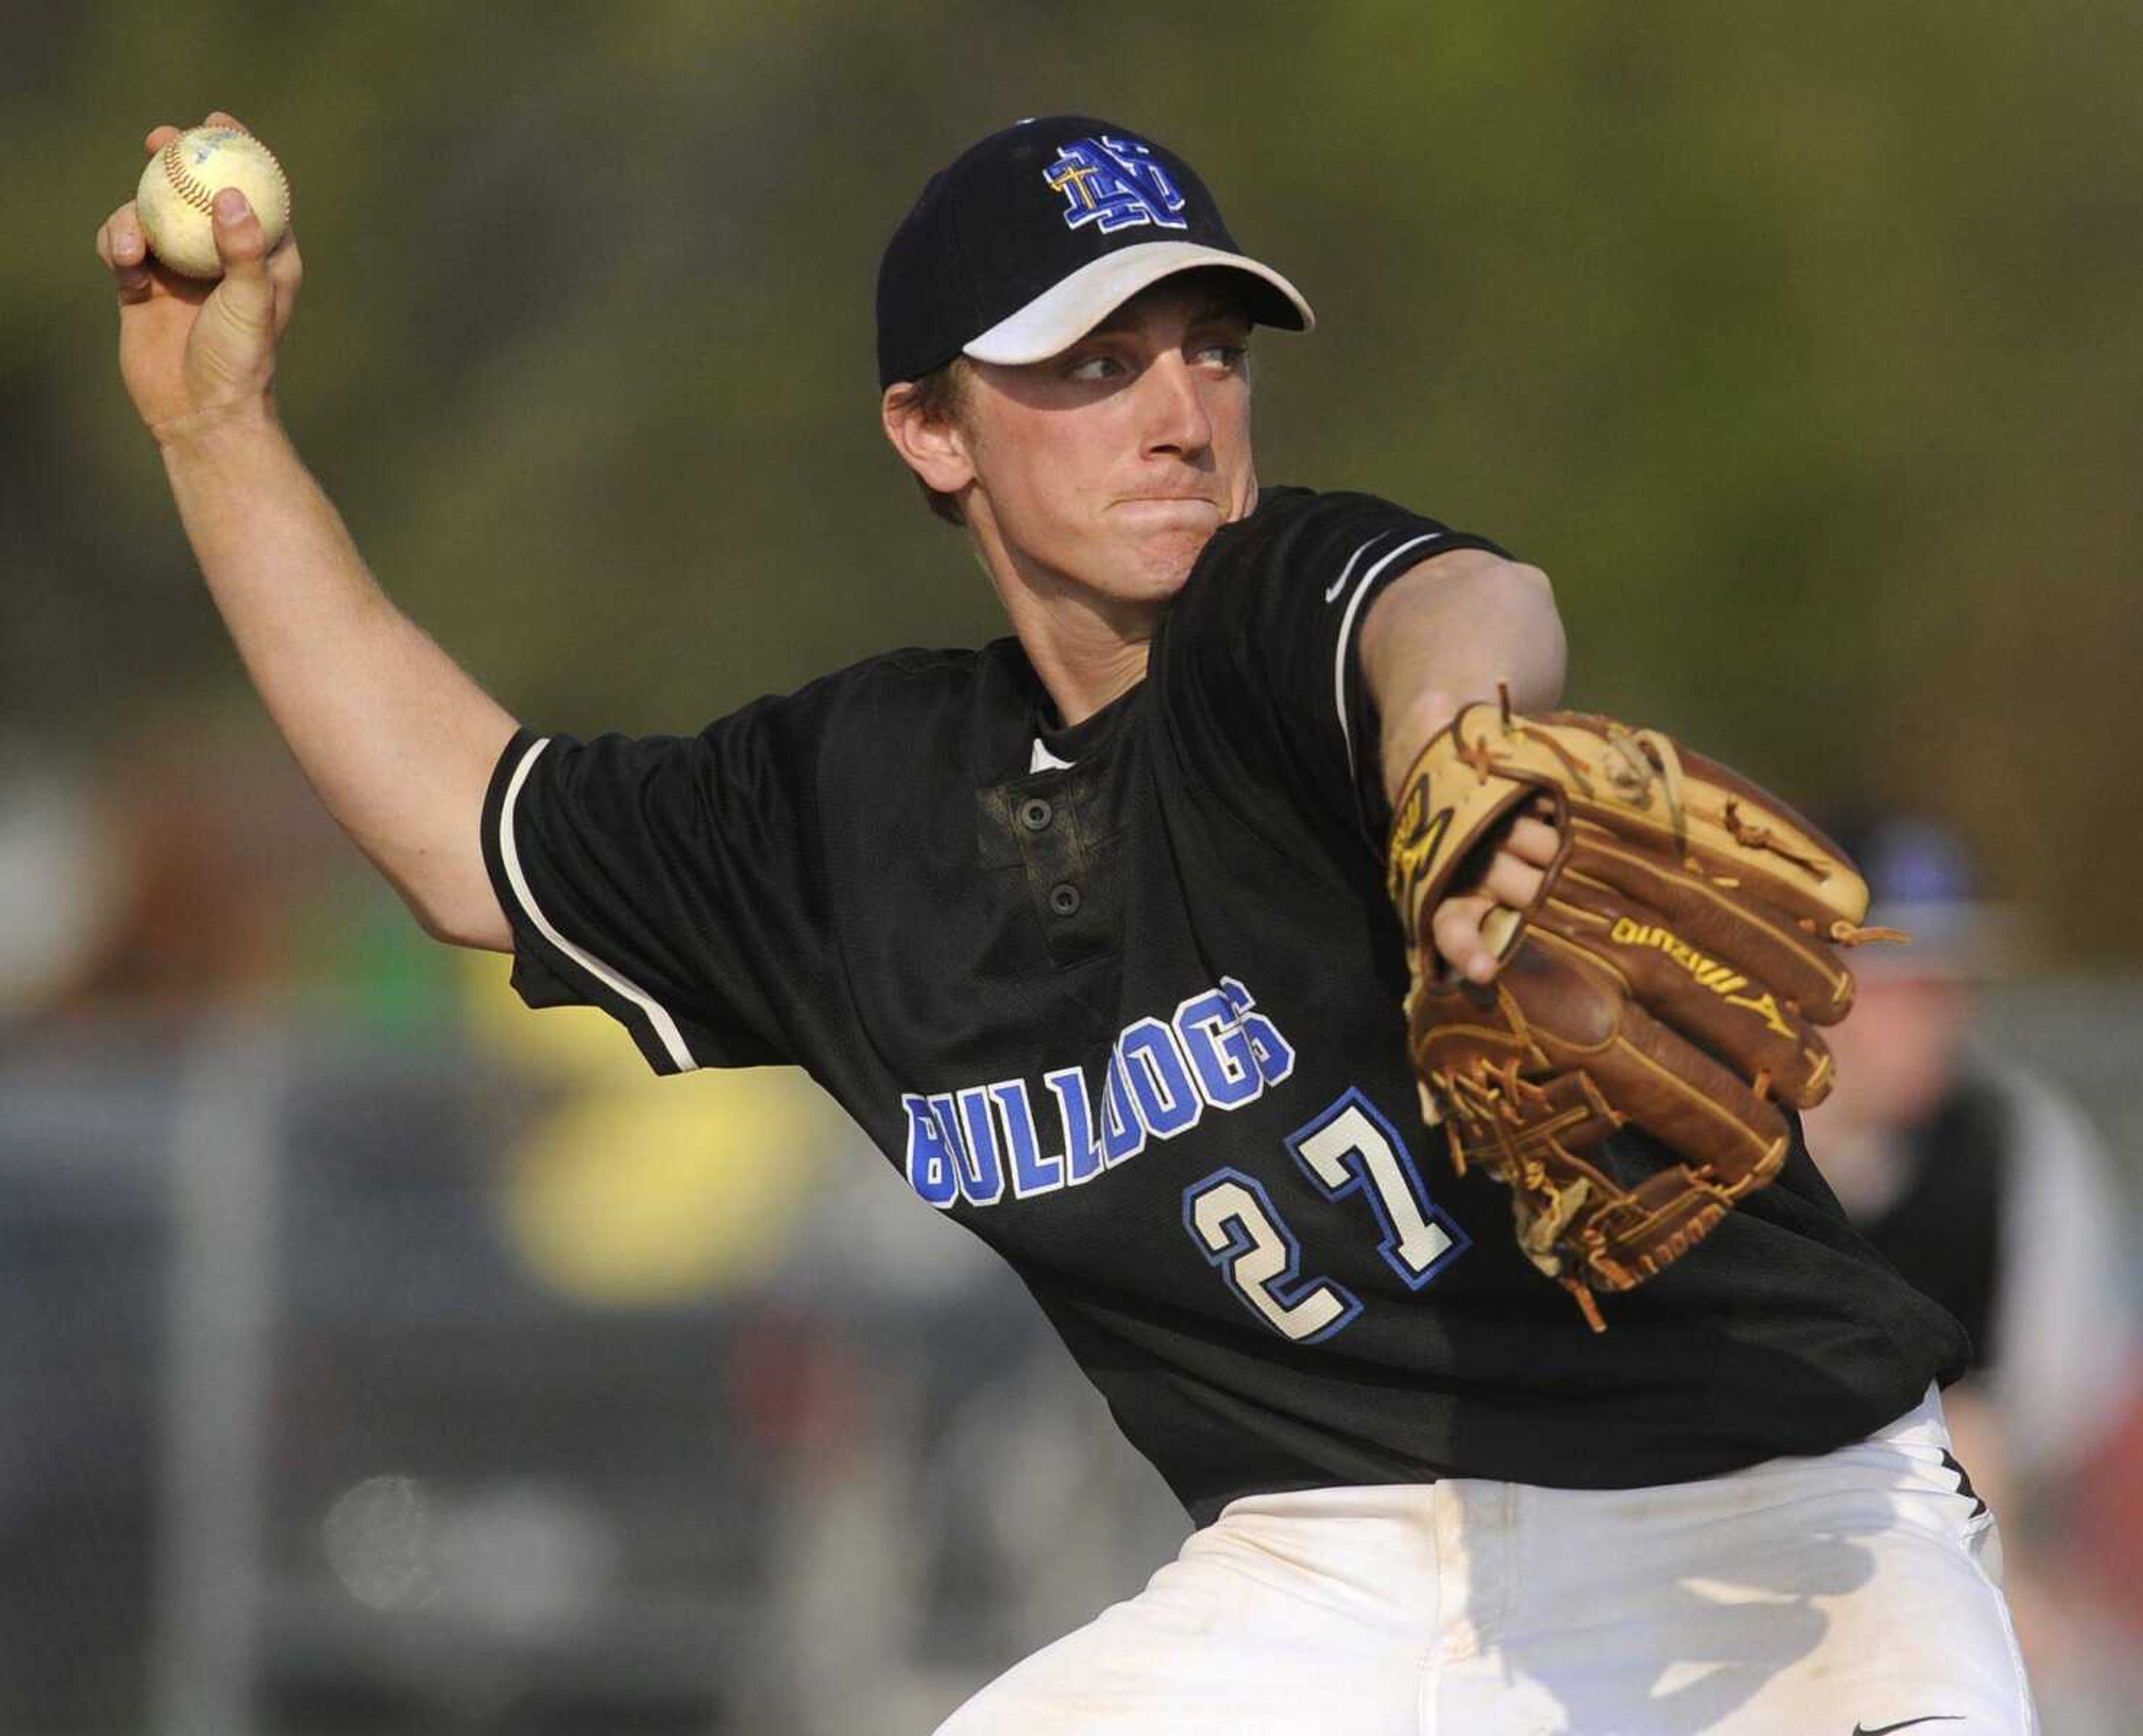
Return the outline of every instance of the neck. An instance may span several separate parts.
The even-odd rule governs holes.
[[[1013,556],[992,537],[977,535],[975,548],[1028,659],[1067,727],[1084,721],[1139,683],[1145,675],[1150,643],[1162,612],[1161,602],[1108,597],[1071,584],[1057,573]]]
[[[1896,1200],[1911,1179],[1907,1163],[1910,1152],[1900,1129],[1873,1121],[1854,1121],[1829,1113],[1827,1109],[1810,1112],[1810,1130],[1814,1150],[1821,1153],[1821,1172],[1851,1217],[1864,1220],[1878,1215]]]
[[[1082,618],[1047,614],[1024,622],[1015,611],[1012,622],[1029,660],[1055,705],[1059,717],[1065,726],[1076,725],[1142,681],[1146,669],[1151,628],[1134,638],[1096,616]]]

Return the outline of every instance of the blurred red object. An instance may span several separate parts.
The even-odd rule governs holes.
[[[2143,1380],[2131,1380],[2126,1402],[2097,1448],[2082,1463],[2069,1485],[2070,1499],[2059,1520],[2059,1552],[2072,1570],[2068,1580],[2071,1595],[2098,1602],[2104,1615],[2143,1644]]]

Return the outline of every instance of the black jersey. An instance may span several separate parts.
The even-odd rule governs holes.
[[[1356,660],[1364,615],[1384,584],[1438,551],[1493,546],[1369,497],[1276,488],[1210,542],[1158,628],[1142,684],[1066,730],[1015,639],[966,651],[897,651],[742,710],[691,739],[516,737],[498,764],[484,814],[485,851],[517,938],[514,984],[530,1005],[595,1003],[621,1020],[656,1071],[783,1061],[804,1066],[853,1115],[928,1206],[956,1217],[1009,1260],[1141,1450],[1201,1523],[1250,1491],[1462,1476],[1602,1488],[1683,1480],[1855,1439],[1902,1413],[1966,1359],[1961,1330],[1860,1243],[1798,1142],[1782,1175],[1656,1280],[1613,1302],[1603,1337],[1516,1251],[1507,1191],[1485,1176],[1456,1177],[1419,1115],[1403,1031],[1403,939],[1381,884],[1375,720]]]
[[[1996,1080],[1965,1074],[1956,1079],[1927,1115],[1900,1132],[1904,1185],[1878,1211],[1862,1217],[1860,1233],[1922,1291],[1941,1302],[1963,1324],[1972,1342],[1975,1368],[1992,1368],[2002,1350],[1995,1333],[2001,1274],[2005,1264],[2002,1229],[2015,1221],[2014,1203],[2004,1198],[2013,1165],[2031,1160],[2017,1145],[2018,1105]]]

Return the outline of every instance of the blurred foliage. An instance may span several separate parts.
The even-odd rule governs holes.
[[[2143,12],[2106,2],[1896,7],[1418,3],[1196,8],[970,0],[941,5],[286,6],[204,0],[177,13],[129,2],[20,7],[0,77],[0,141],[26,166],[0,298],[0,540],[10,571],[0,710],[19,727],[112,743],[177,712],[245,703],[111,357],[111,309],[87,243],[98,219],[131,193],[147,126],[226,106],[260,130],[292,168],[309,280],[281,376],[284,415],[392,592],[518,713],[561,727],[681,728],[893,642],[971,642],[1002,630],[957,536],[928,518],[875,429],[871,297],[878,250],[926,174],[974,136],[1023,113],[1085,109],[1149,130],[1201,166],[1245,245],[1298,277],[1320,308],[1320,332],[1260,346],[1261,472],[1268,479],[1369,487],[1499,537],[1556,575],[1573,640],[1572,701],[1662,722],[1808,802],[1910,803],[1952,817],[1987,851],[2000,888],[2047,909],[2057,958],[2101,970],[2143,959],[2143,918],[2097,858],[2136,855],[2121,696],[2143,641],[2136,571],[2143,542],[2143,110],[2132,94]]]

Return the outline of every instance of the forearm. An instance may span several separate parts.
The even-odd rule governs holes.
[[[1364,676],[1379,717],[1381,768],[1386,794],[1395,797],[1399,782],[1428,739],[1465,703],[1496,697],[1499,684],[1507,685],[1515,710],[1552,710],[1560,700],[1564,673],[1566,641],[1549,581],[1540,570],[1477,551],[1461,551],[1424,562],[1388,587],[1373,606],[1360,640]]]
[[[210,592],[262,700],[324,805],[434,934],[465,943],[507,947],[511,939],[485,873],[478,835],[482,804],[490,770],[515,727],[514,720],[383,594],[336,512],[267,409],[210,423],[163,445],[163,459],[181,518]]]

